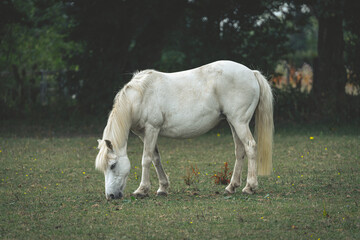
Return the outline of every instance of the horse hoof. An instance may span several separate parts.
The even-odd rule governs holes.
[[[250,195],[254,194],[256,192],[251,188],[247,187],[243,189],[242,192],[242,193]]]
[[[162,196],[166,197],[168,194],[165,192],[157,192],[157,196]]]
[[[142,199],[146,197],[150,197],[149,196],[148,194],[136,193],[131,194],[132,196],[138,199]]]
[[[225,188],[224,195],[232,195],[236,192],[234,191],[232,192],[226,189]]]

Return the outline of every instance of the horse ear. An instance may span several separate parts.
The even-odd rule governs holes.
[[[98,144],[98,147],[96,148],[100,149],[100,144],[102,140],[100,139],[97,140]]]
[[[113,146],[110,140],[105,140],[106,145],[109,149],[113,151]]]

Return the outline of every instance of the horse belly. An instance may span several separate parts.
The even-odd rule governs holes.
[[[214,111],[206,111],[194,112],[183,114],[176,114],[172,116],[167,116],[162,127],[161,126],[160,135],[162,136],[174,138],[190,138],[198,136],[204,134],[218,124],[222,118],[218,111],[212,110]]]

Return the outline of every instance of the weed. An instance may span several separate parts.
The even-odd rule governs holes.
[[[193,167],[192,165],[186,169],[186,174],[187,175],[183,176],[184,182],[187,186],[192,186],[190,185],[198,184],[199,182],[199,177],[200,173],[196,165]]]
[[[330,217],[326,210],[325,205],[325,201],[323,201],[323,209],[324,207],[323,211],[323,215],[325,218],[329,218]]]
[[[232,172],[229,171],[228,163],[226,161],[224,164],[224,167],[222,167],[223,171],[221,172],[219,172],[213,175],[211,178],[215,178],[214,179],[215,184],[220,185],[218,184],[226,185],[230,183],[230,179],[231,179]]]

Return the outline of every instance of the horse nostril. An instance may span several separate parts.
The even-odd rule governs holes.
[[[110,194],[109,196],[112,200],[113,198],[114,200],[115,196],[114,194]]]
[[[123,196],[121,192],[119,194],[119,198],[122,198]]]

